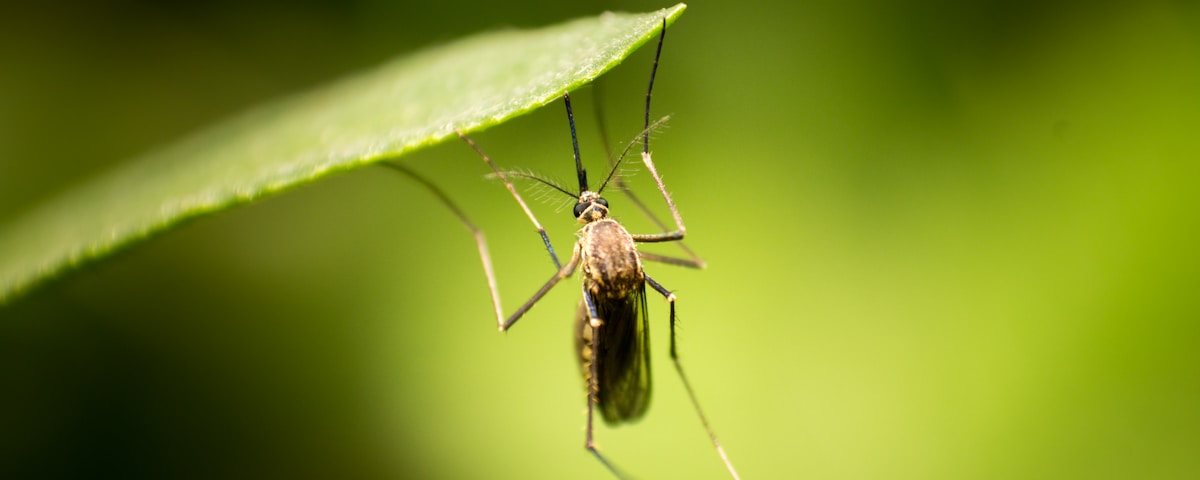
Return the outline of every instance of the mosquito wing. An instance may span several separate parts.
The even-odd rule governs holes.
[[[594,348],[593,330],[587,321],[588,317],[585,304],[581,301],[577,314],[576,325],[576,345],[586,385],[590,385],[591,363],[597,362],[597,382],[596,403],[606,423],[612,424],[637,420],[645,413],[649,402],[651,388],[648,327],[648,321],[644,283],[624,297],[612,300],[596,300],[596,307],[603,324],[599,330],[600,338],[598,350]]]

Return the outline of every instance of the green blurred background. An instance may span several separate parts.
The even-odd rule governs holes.
[[[690,230],[689,244],[710,263],[704,272],[650,264],[649,273],[679,294],[681,353],[710,419],[746,479],[1200,478],[1200,188],[1200,9],[1195,2],[754,2],[694,3],[668,34],[655,96],[654,113],[674,115],[652,148]],[[578,284],[556,289],[507,334],[497,334],[473,241],[452,215],[403,176],[375,167],[342,174],[233,211],[198,219],[40,288],[0,310],[0,478],[609,478],[583,449],[584,399],[570,338]],[[611,9],[648,12],[668,4],[624,2],[276,2],[124,2],[5,6],[0,29],[0,222],[99,171],[260,102],[304,90],[415,49],[502,26],[535,27]],[[723,478],[723,472],[668,361],[665,303],[651,299],[655,399],[641,423],[597,432],[602,449],[637,478]],[[474,154],[457,141],[403,159],[441,184],[488,233],[507,310],[529,296],[553,270],[527,220]],[[561,106],[557,104],[475,136],[499,163],[570,180],[570,146]],[[652,53],[646,48],[603,79],[603,100],[614,142],[635,135]],[[590,87],[576,94],[585,161],[602,165]],[[568,211],[543,203],[534,206],[561,251],[569,251],[575,225]],[[618,195],[609,195],[619,218],[643,233],[649,224]],[[648,174],[630,179],[644,198],[654,198]]]

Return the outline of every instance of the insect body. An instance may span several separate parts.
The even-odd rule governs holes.
[[[589,403],[596,405],[607,423],[634,420],[642,416],[648,405],[650,393],[650,373],[647,312],[645,293],[646,278],[632,236],[616,221],[607,217],[607,207],[595,201],[579,219],[588,222],[582,229],[578,246],[582,260],[584,292],[576,316],[576,347],[588,389]]]
[[[637,141],[631,142],[615,160],[608,176],[596,191],[590,190],[586,172],[581,163],[569,93],[563,96],[571,132],[579,187],[578,194],[526,173],[502,171],[463,131],[457,133],[491,168],[517,201],[536,228],[557,270],[552,277],[509,317],[504,317],[486,243],[482,235],[444,194],[406,168],[393,164],[388,165],[415,177],[438,195],[475,235],[490,288],[498,326],[501,331],[507,330],[558,283],[578,270],[582,270],[582,297],[577,310],[575,326],[576,348],[585,382],[588,414],[585,447],[617,477],[624,476],[598,450],[593,439],[595,409],[610,424],[636,420],[644,414],[649,404],[651,385],[646,292],[647,285],[663,296],[670,306],[671,357],[694,407],[714,446],[732,477],[737,479],[738,475],[707,421],[678,359],[675,346],[675,295],[644,272],[642,259],[698,268],[704,265],[698,258],[684,259],[639,252],[635,243],[682,241],[686,231],[681,218],[656,169],[649,150],[649,133],[658,123],[649,122],[649,102],[666,27],[664,19],[646,98],[645,128],[639,135],[643,149],[641,157],[674,218],[675,230],[653,234],[632,234],[609,215],[609,204],[600,194],[614,178],[619,165]],[[572,213],[583,224],[569,260],[561,264],[545,231],[517,192],[508,177],[522,177],[540,182],[577,200]]]

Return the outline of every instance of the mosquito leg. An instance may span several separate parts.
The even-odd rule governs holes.
[[[418,182],[436,196],[464,225],[474,236],[486,276],[498,326],[501,331],[505,331],[522,316],[560,280],[571,275],[577,267],[580,261],[580,252],[576,249],[567,265],[560,266],[554,276],[511,316],[506,320],[503,314],[495,275],[490,258],[490,253],[483,232],[468,219],[465,214],[442,190],[422,176],[405,166],[390,162],[381,162],[380,165],[390,168],[408,176]]]
[[[627,186],[617,171],[621,162],[630,149],[638,141],[636,137],[616,159],[610,158],[610,174],[599,190],[603,190],[610,182],[625,194],[634,205],[661,231],[665,231],[667,227]],[[682,242],[675,243],[691,260],[665,261],[669,263],[697,268],[703,268],[706,264],[701,258]],[[682,232],[677,235],[671,233],[652,235],[632,235],[638,241],[653,242],[676,241],[682,239]],[[647,127],[647,131],[652,130],[658,125],[664,122],[666,117]],[[656,181],[661,185],[661,180]],[[675,213],[677,219],[679,214]]]
[[[546,232],[508,178],[482,150],[463,132],[455,127],[455,131],[461,139],[465,141],[487,164],[504,184],[519,204],[527,216],[536,228],[554,264],[557,270],[562,266],[556,254],[549,238]]]
[[[656,51],[646,95],[644,114],[644,120],[643,143],[644,153],[649,153],[649,136],[651,96],[662,49],[663,41],[665,37],[666,29],[666,19],[663,17],[661,25],[660,36],[657,44]]]
[[[667,227],[632,191],[627,188],[625,182],[618,177],[614,181],[614,185],[623,191],[632,203],[659,229],[665,231]],[[687,266],[693,266],[699,268],[704,268],[705,262],[690,248],[685,244],[680,241],[677,245],[690,259]]]
[[[667,264],[692,268],[703,268],[707,265],[703,261],[698,258],[689,259],[660,255],[647,252],[638,251],[639,255],[642,259]]]
[[[504,317],[499,295],[496,279],[484,233],[470,221],[462,210],[439,188],[427,179],[405,166],[400,164],[389,162],[382,162],[380,165],[393,169],[408,176],[418,182],[436,196],[462,223],[471,233],[475,239],[489,289],[498,325],[502,326]]]
[[[662,21],[661,30],[646,96],[644,122],[642,159],[647,169],[653,178],[671,213],[676,227],[674,231],[656,234],[638,234],[632,235],[635,241],[642,242],[663,242],[681,240],[686,234],[686,229],[677,208],[666,190],[662,180],[655,167],[651,157],[649,143],[649,136],[651,128],[650,119],[650,109],[653,87],[660,59],[663,42],[666,31],[666,22],[665,17]],[[699,259],[694,257],[698,264],[704,264]]]
[[[652,288],[664,296],[670,306],[670,354],[677,372],[687,392],[695,410],[725,466],[735,480],[741,479],[728,457],[702,410],[691,385],[687,378],[677,354],[675,328],[676,324],[675,295],[663,286],[648,276],[644,278]]]
[[[587,400],[587,423],[585,441],[585,448],[615,476],[619,479],[627,478],[598,450],[594,441],[594,424],[595,408],[598,403],[599,388],[598,373],[598,364],[600,360],[601,338],[600,329],[605,327],[596,321],[594,302],[585,290],[584,295],[584,301],[592,318],[583,328],[592,328],[591,337]]]
[[[635,241],[647,243],[677,241],[682,240],[686,233],[686,228],[678,211],[653,163],[652,158],[649,152],[643,152],[642,157],[644,163],[654,179],[657,187],[669,208],[676,226],[676,231],[653,234],[630,234]],[[635,203],[651,220],[658,227],[663,230],[667,228],[655,215],[630,192],[626,190],[626,193]],[[679,247],[691,256],[692,263],[701,267],[705,266],[703,260],[680,242]],[[618,167],[614,167],[605,181],[605,186],[610,182],[621,184],[620,177],[615,174]],[[615,162],[619,165],[635,142],[631,142],[622,152]],[[646,128],[645,132],[652,130],[667,120],[666,116]]]
[[[657,234],[632,234],[633,239],[638,242],[642,242],[646,243],[676,241],[684,238],[686,234],[686,229],[677,208],[666,189],[661,177],[658,173],[649,152],[642,152],[642,158],[644,163],[654,180],[670,211],[676,226],[676,230]]]
[[[553,287],[560,281],[573,273],[581,261],[581,249],[577,243],[572,255],[567,264],[563,265],[537,292],[520,307],[506,320],[500,324],[500,331],[506,331],[518,320],[539,300]]]
[[[583,296],[582,296],[585,307],[585,311],[588,315],[589,324],[593,326],[600,326],[602,323],[594,300],[588,290],[587,283],[585,280],[583,288]]]

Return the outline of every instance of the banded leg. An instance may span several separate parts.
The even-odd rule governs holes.
[[[678,210],[666,189],[664,184],[654,165],[650,152],[643,152],[642,155],[643,162],[652,176],[670,211],[676,226],[676,230],[657,234],[631,234],[632,238],[638,242],[649,243],[675,241],[683,239],[686,234],[686,229]],[[697,266],[704,266],[702,262]]]
[[[579,265],[581,260],[581,251],[578,242],[573,251],[571,259],[564,265],[529,299],[511,315],[508,319],[503,321],[500,325],[500,331],[506,331],[518,320],[539,300],[552,288],[560,281],[571,275]]]
[[[655,290],[664,296],[670,306],[670,354],[677,372],[686,390],[696,412],[710,438],[712,443],[728,471],[735,480],[741,480],[739,476],[709,423],[701,408],[697,397],[684,371],[677,354],[675,329],[676,325],[675,295],[659,283],[646,275],[646,282]]]
[[[493,171],[496,176],[501,180],[521,207],[525,214],[534,225],[538,232],[554,264],[556,269],[561,268],[561,264],[556,254],[549,238],[546,232],[508,178],[482,150],[475,142],[468,137],[460,129],[455,128],[456,134],[473,149]]]
[[[645,104],[642,159],[644,164],[653,178],[669,209],[676,226],[676,230],[657,234],[632,234],[633,240],[640,242],[661,242],[682,240],[686,234],[686,228],[677,209],[653,163],[649,148],[650,120],[650,108],[653,88],[660,59],[662,46],[666,31],[666,19],[663,18],[659,40],[647,90]],[[703,267],[704,262],[694,257],[693,262],[697,268]]]
[[[581,319],[581,329],[591,329],[590,339],[585,339],[589,355],[588,359],[587,392],[587,419],[585,439],[585,448],[618,479],[628,478],[610,462],[599,450],[594,441],[594,421],[595,411],[599,398],[599,380],[598,376],[601,346],[601,329],[605,327],[598,317],[594,301],[585,286],[583,294],[583,300],[579,314],[586,315],[586,319]]]

